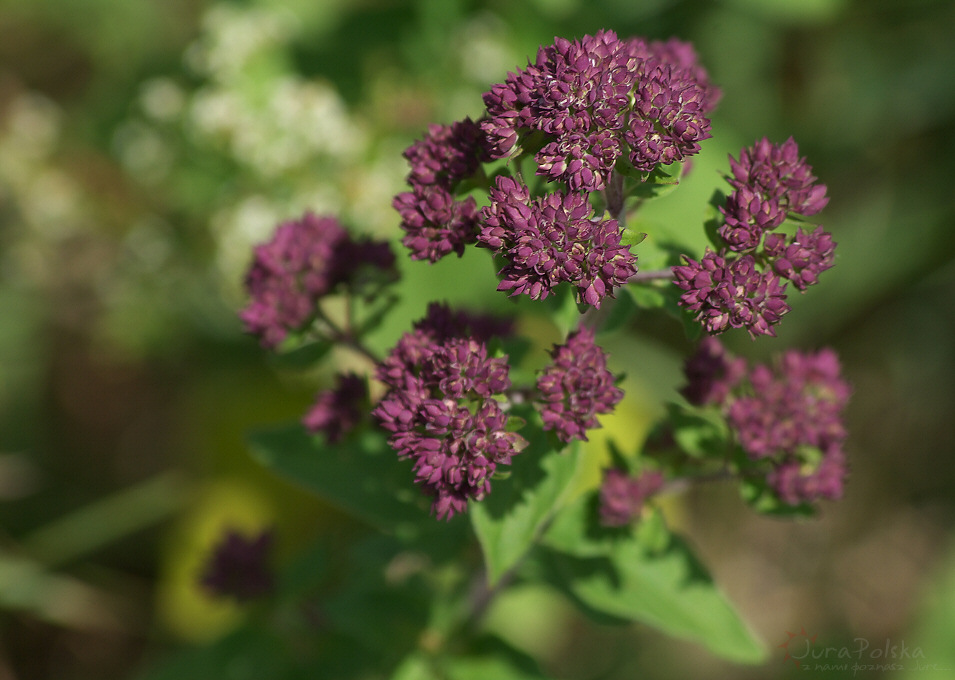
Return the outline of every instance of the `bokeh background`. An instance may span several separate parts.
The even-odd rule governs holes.
[[[642,627],[612,628],[584,622],[548,592],[518,592],[488,619],[558,678],[786,678],[798,671],[776,646],[801,631],[833,647],[919,646],[927,663],[955,670],[955,194],[955,3],[941,0],[528,0],[287,0],[1,0],[0,5],[0,680],[138,678],[179,650],[206,644],[229,632],[246,613],[198,591],[196,573],[222,526],[277,527],[279,562],[319,539],[332,550],[362,530],[314,498],[260,469],[248,456],[243,437],[252,426],[297,419],[326,375],[295,376],[271,365],[235,319],[250,245],[267,237],[275,223],[310,209],[338,214],[358,231],[398,239],[390,197],[402,189],[405,167],[400,153],[427,125],[481,114],[481,93],[557,36],[575,37],[607,27],[625,35],[691,40],[724,95],[699,164],[713,187],[724,158],[765,135],[777,143],[793,135],[832,197],[822,219],[839,243],[837,264],[781,324],[779,340],[729,338],[735,351],[758,360],[784,347],[836,347],[855,390],[849,413],[851,477],[843,502],[825,504],[818,519],[795,523],[754,516],[731,487],[696,490],[670,511],[771,653],[764,666],[739,667]],[[403,303],[411,315],[456,267],[484,268],[445,293],[452,301],[501,305],[486,268],[465,262],[402,265],[414,291]],[[684,345],[678,329],[649,324],[641,343],[651,367],[641,374],[639,354],[630,360],[648,393],[672,391]],[[903,678],[953,678],[955,671],[918,671],[912,661]],[[206,677],[245,677],[226,669]],[[382,344],[402,329],[384,328]]]

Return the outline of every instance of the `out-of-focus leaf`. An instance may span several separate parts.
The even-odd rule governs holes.
[[[643,622],[670,634],[690,639],[703,645],[716,654],[740,663],[757,663],[765,658],[765,650],[716,586],[707,571],[681,539],[667,532],[661,523],[634,532],[601,528],[596,521],[594,503],[585,498],[564,510],[544,537],[543,544],[548,547],[540,561],[550,582],[580,605],[585,612],[594,611],[624,620]]]
[[[270,355],[270,361],[275,368],[295,370],[305,369],[315,364],[329,353],[334,346],[332,341],[325,339],[300,345],[291,349]]]
[[[254,457],[262,464],[302,485],[337,507],[381,529],[391,532],[429,520],[425,503],[413,484],[412,476],[406,465],[397,460],[394,452],[387,444],[384,434],[371,428],[356,438],[347,438],[339,444],[331,445],[311,436],[297,423],[255,431],[248,440]]]
[[[496,484],[492,492],[483,502],[470,504],[471,520],[485,557],[489,582],[492,586],[527,553],[541,530],[563,501],[572,482],[578,465],[578,448],[575,443],[561,451],[553,451],[544,432],[539,432],[538,436],[532,438],[528,447],[514,458],[509,480]]]
[[[725,422],[719,417],[707,411],[689,411],[676,404],[670,404],[668,408],[669,418],[672,424],[674,438],[682,451],[693,457],[719,457],[728,453],[727,444],[729,433]]]

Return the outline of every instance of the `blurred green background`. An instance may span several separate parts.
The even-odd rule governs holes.
[[[761,668],[734,667],[687,643],[639,627],[613,628],[586,623],[546,592],[517,592],[491,613],[489,622],[559,678],[785,678],[798,671],[776,646],[801,630],[832,646],[897,643],[921,647],[926,663],[955,670],[955,197],[955,2],[924,0],[534,0],[530,1],[248,0],[0,0],[0,679],[132,678],[171,650],[221,637],[244,613],[206,598],[194,584],[199,566],[222,525],[277,526],[279,562],[316,539],[333,549],[359,529],[321,503],[259,469],[246,453],[243,437],[251,426],[297,419],[327,375],[295,376],[272,367],[235,318],[250,245],[267,237],[276,221],[310,210],[337,213],[357,231],[399,239],[390,197],[402,190],[405,167],[400,152],[431,123],[481,115],[481,93],[558,36],[575,37],[607,27],[625,35],[691,40],[724,95],[696,170],[712,188],[726,156],[765,135],[777,143],[793,135],[832,197],[822,219],[839,243],[837,266],[793,306],[776,340],[730,337],[733,349],[755,360],[784,347],[835,346],[856,391],[848,415],[851,476],[843,502],[826,504],[818,520],[795,523],[756,517],[729,487],[700,489],[673,512],[707,564],[772,652]],[[437,281],[460,280],[447,299],[480,306],[501,305],[486,257],[463,261],[401,264],[410,282],[402,311],[416,316]],[[649,392],[670,392],[685,344],[679,328],[649,322],[630,363]],[[396,339],[407,316],[381,332],[381,347]],[[952,672],[912,671],[911,678],[952,677]],[[695,220],[699,206],[688,201],[685,220]]]

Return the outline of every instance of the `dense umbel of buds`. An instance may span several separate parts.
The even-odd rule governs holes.
[[[789,349],[773,365],[757,365],[747,371],[723,349],[714,338],[702,342],[696,355],[687,362],[686,371],[689,382],[683,394],[700,396],[696,403],[720,405],[743,452],[754,462],[765,462],[768,466],[767,481],[779,498],[789,505],[840,497],[846,472],[842,446],[846,436],[842,413],[850,395],[850,387],[841,376],[841,369],[836,353],[827,349],[811,354]]]
[[[368,399],[368,389],[364,379],[353,373],[338,374],[335,388],[325,390],[317,395],[315,402],[303,418],[302,423],[312,433],[323,433],[329,443],[336,443],[357,426],[363,417],[363,410]]]
[[[256,535],[246,535],[230,529],[226,531],[216,545],[201,575],[201,583],[210,593],[223,597],[230,597],[240,601],[245,601],[270,594],[274,588],[274,577],[269,561],[274,535],[273,530],[267,529]]]
[[[786,300],[786,286],[789,281],[800,291],[817,282],[820,274],[833,265],[835,244],[829,234],[819,227],[809,233],[799,226],[794,237],[775,231],[791,215],[807,216],[817,213],[827,204],[825,185],[819,184],[791,138],[781,145],[774,145],[764,138],[751,147],[741,150],[739,162],[730,156],[732,175],[728,181],[734,189],[720,208],[723,220],[716,233],[726,246],[717,252],[707,249],[700,261],[684,255],[684,264],[673,267],[676,285],[685,291],[680,300],[680,305],[693,312],[708,333],[719,333],[729,328],[744,328],[754,337],[761,334],[776,335],[773,327],[790,308]]]
[[[286,222],[278,226],[270,242],[256,246],[252,263],[244,281],[251,300],[239,314],[248,332],[259,337],[262,345],[268,348],[275,348],[292,332],[303,330],[314,318],[319,300],[341,288],[357,285],[364,271],[373,270],[378,275],[386,271],[394,272],[394,255],[386,242],[353,239],[337,219],[308,212],[301,219]]]
[[[490,358],[481,333],[494,330],[492,324],[480,319],[473,321],[440,305],[431,305],[427,318],[417,323],[413,331],[405,334],[378,369],[377,377],[390,388],[373,413],[391,435],[389,441],[400,457],[414,460],[415,480],[434,498],[432,509],[440,520],[465,511],[469,500],[481,500],[491,491],[491,478],[499,466],[511,464],[511,456],[521,451],[525,443],[521,435],[508,430],[508,416],[495,396],[501,395],[510,387],[509,368],[506,357]]]
[[[699,152],[699,142],[710,136],[710,123],[705,114],[712,109],[718,97],[688,44],[677,41],[648,43],[638,37],[621,41],[613,31],[602,31],[574,41],[557,38],[552,46],[541,47],[534,62],[507,77],[504,83],[496,84],[483,96],[489,117],[480,124],[487,136],[491,157],[509,157],[533,133],[544,133],[544,144],[536,154],[539,175],[565,183],[571,190],[602,191],[618,158],[625,157],[633,167],[644,173]]]
[[[566,443],[576,440],[587,441],[586,431],[600,426],[596,415],[611,413],[624,395],[623,390],[614,385],[614,376],[606,367],[607,354],[595,343],[593,332],[585,326],[570,334],[565,344],[554,347],[551,353],[552,361],[543,371],[537,381],[539,396],[537,407],[541,415],[545,430],[553,430],[559,439]]]
[[[658,491],[663,486],[664,478],[659,471],[647,471],[632,477],[627,471],[615,468],[605,470],[599,494],[599,511],[601,524],[610,527],[625,526],[638,517],[647,499]]]
[[[510,177],[497,177],[496,186],[490,190],[491,204],[482,211],[484,223],[478,239],[482,245],[502,255],[507,263],[499,273],[501,280],[497,290],[508,291],[512,295],[525,294],[534,299],[545,299],[559,283],[568,282],[577,289],[578,300],[599,308],[602,298],[612,294],[613,289],[622,285],[636,272],[636,258],[622,242],[617,220],[597,218],[586,196],[578,193],[555,192],[540,198],[531,198],[528,188]]]

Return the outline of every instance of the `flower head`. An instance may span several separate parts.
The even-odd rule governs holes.
[[[684,371],[688,384],[680,391],[690,403],[696,405],[704,405],[711,404],[722,405],[731,391],[746,374],[746,364],[744,359],[731,357],[716,337],[708,336],[701,341],[695,354],[685,362]]]
[[[231,597],[242,601],[264,596],[270,593],[274,587],[274,577],[269,564],[269,555],[274,539],[273,530],[267,529],[255,536],[246,536],[234,530],[227,530],[214,550],[201,576],[201,584],[212,593],[224,597]]]
[[[577,288],[578,299],[599,308],[603,297],[612,296],[613,289],[622,285],[636,272],[636,258],[622,242],[617,221],[597,219],[585,194],[556,192],[540,198],[531,198],[526,186],[509,177],[499,176],[490,192],[491,205],[482,210],[484,221],[478,240],[482,246],[495,250],[505,258],[506,263],[499,273],[502,279],[497,290],[509,291],[511,295],[525,294],[534,299],[545,299],[559,283],[568,282]]]
[[[353,373],[338,374],[336,387],[319,393],[314,404],[303,418],[303,425],[312,433],[323,432],[330,443],[337,443],[362,420],[363,407],[368,395],[367,385],[363,379]]]
[[[684,256],[685,265],[673,267],[675,285],[685,290],[679,304],[696,313],[696,318],[710,334],[718,334],[729,328],[745,328],[753,338],[760,334],[775,335],[773,327],[790,308],[785,301],[785,286],[774,273],[758,271],[754,258],[750,254],[729,261],[723,253],[714,253],[708,249],[699,262]]]
[[[749,390],[741,390],[728,405],[727,418],[744,452],[753,460],[769,460],[773,466],[767,480],[783,501],[792,504],[822,498],[835,498],[840,495],[845,474],[845,460],[841,445],[847,435],[841,415],[850,395],[850,386],[842,379],[838,358],[831,349],[807,354],[790,349],[772,366],[758,365],[749,372]]]
[[[636,169],[649,173],[657,164],[668,164],[699,152],[699,141],[710,136],[710,123],[705,114],[712,109],[719,94],[709,83],[690,45],[676,41],[649,44],[638,38],[621,41],[613,31],[602,31],[573,41],[557,37],[553,44],[539,49],[536,60],[495,85],[483,96],[488,116],[481,124],[492,158],[508,157],[521,140],[536,131],[544,133],[545,145],[537,152],[538,174],[566,184],[571,190],[602,191],[618,157],[626,155]]]
[[[829,233],[820,226],[810,233],[800,228],[792,239],[788,239],[782,234],[776,233],[767,235],[764,244],[764,252],[771,260],[774,271],[781,277],[790,280],[796,288],[803,292],[809,286],[817,283],[820,274],[834,265],[835,243]]]
[[[335,218],[317,216],[308,211],[302,218],[279,225],[270,241],[255,247],[252,264],[244,280],[251,300],[240,313],[240,317],[249,333],[259,336],[262,346],[275,348],[292,332],[301,330],[313,319],[318,301],[342,286],[357,286],[370,269],[380,272],[394,272],[394,256],[387,243],[368,240],[355,241]]]
[[[795,141],[791,137],[781,145],[774,145],[765,138],[757,142],[751,147],[741,150],[739,162],[730,156],[732,177],[728,181],[737,189],[745,186],[771,200],[777,201],[782,210],[808,216],[820,212],[828,202],[825,185],[817,184],[811,168],[799,154]]]
[[[614,376],[606,367],[606,354],[594,341],[593,331],[584,326],[571,334],[564,345],[555,346],[551,353],[552,361],[539,376],[537,383],[539,397],[536,405],[541,414],[545,430],[553,430],[560,440],[567,444],[574,439],[587,441],[586,430],[600,426],[596,415],[611,413],[624,395],[623,390],[614,385]]]
[[[647,471],[635,477],[623,469],[613,468],[605,470],[600,490],[599,505],[601,524],[610,527],[618,527],[627,525],[639,515],[647,499],[658,491],[663,486],[664,478],[659,471]]]
[[[415,481],[434,499],[432,509],[440,520],[465,511],[469,500],[480,501],[491,491],[490,479],[499,466],[508,465],[525,444],[523,437],[507,429],[508,417],[495,397],[510,388],[509,369],[506,357],[489,357],[484,339],[467,334],[473,325],[477,333],[504,330],[483,319],[473,320],[442,305],[432,305],[426,318],[416,324],[414,331],[405,335],[378,368],[378,377],[391,388],[372,413],[391,435],[389,441],[400,457],[414,460]]]

